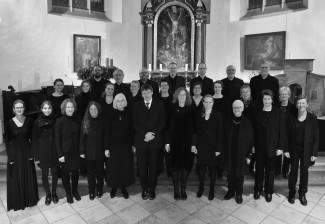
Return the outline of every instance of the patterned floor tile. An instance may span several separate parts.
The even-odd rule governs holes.
[[[281,205],[278,206],[270,215],[286,223],[292,224],[293,223],[300,223],[305,219],[306,215],[307,214],[305,214],[294,209],[293,209],[281,204]]]
[[[76,211],[67,203],[65,203],[47,210],[43,212],[43,214],[49,223],[52,223],[70,216],[76,213]]]
[[[207,205],[193,214],[195,217],[201,220],[206,223],[217,223],[221,221],[227,217],[228,215],[228,214],[222,211],[211,205]]]
[[[136,223],[142,220],[148,216],[150,215],[150,213],[139,205],[138,204],[134,204],[116,213],[122,220],[128,224],[131,224]]]
[[[176,223],[189,216],[189,213],[188,213],[176,206],[172,204],[154,214],[163,221],[169,224],[170,224]]]
[[[92,207],[82,211],[79,213],[82,218],[88,223],[95,223],[113,214],[113,212],[111,211],[101,203],[98,203],[98,204]]]
[[[259,223],[266,218],[267,215],[265,213],[261,212],[258,210],[247,205],[243,205],[233,213],[232,212],[232,216],[241,220],[248,223],[252,224]]]

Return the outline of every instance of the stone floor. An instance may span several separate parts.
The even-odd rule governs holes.
[[[181,223],[185,224],[226,223],[236,224],[243,223],[270,223],[274,224],[281,223],[297,224],[302,223],[310,224],[325,223],[325,186],[316,186],[310,187],[307,194],[308,206],[302,206],[298,200],[292,205],[287,202],[286,196],[289,192],[285,189],[275,189],[277,193],[273,195],[273,199],[271,203],[266,203],[263,197],[258,200],[254,200],[251,193],[253,189],[249,186],[244,188],[244,202],[240,205],[236,204],[234,199],[225,202],[223,199],[227,189],[224,187],[215,187],[216,197],[211,203],[207,198],[207,186],[203,198],[197,198],[195,194],[197,187],[192,186],[188,187],[188,199],[185,201],[175,201],[173,198],[173,189],[169,186],[157,186],[157,198],[153,201],[147,200],[141,200],[140,187],[136,185],[129,188],[130,198],[127,200],[123,199],[119,191],[116,198],[111,199],[105,187],[106,192],[101,199],[89,200],[86,187],[80,187],[79,191],[82,196],[82,200],[69,205],[64,196],[64,192],[61,186],[58,190],[58,194],[60,198],[59,203],[55,205],[45,206],[44,201],[44,192],[41,188],[39,189],[41,198],[37,206],[20,211],[14,211],[6,212],[6,183],[0,183],[0,224],[15,223],[65,223],[69,224],[98,223],[120,224],[125,223],[155,223],[164,224]]]

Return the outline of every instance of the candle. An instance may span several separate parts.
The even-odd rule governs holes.
[[[185,72],[189,71],[188,70],[188,64],[185,64]]]
[[[110,66],[109,62],[109,58],[106,58],[106,67],[109,68]]]
[[[196,64],[196,71],[198,71],[198,68],[199,64]]]
[[[162,72],[162,64],[160,64],[159,66],[160,70],[159,68],[160,72]]]
[[[113,67],[113,59],[110,59],[110,67]]]
[[[91,60],[89,59],[87,59],[88,62],[87,67],[90,68],[91,68]]]
[[[151,72],[152,70],[152,65],[150,63],[148,66],[148,71]]]

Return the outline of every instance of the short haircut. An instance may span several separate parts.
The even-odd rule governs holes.
[[[197,65],[200,66],[201,64],[205,65],[205,68],[207,68],[206,63],[204,62],[202,62]]]
[[[192,86],[193,88],[198,85],[202,88],[201,89],[203,88],[203,83],[200,81],[195,82]]]
[[[291,91],[289,87],[285,86],[282,86],[279,90],[279,94],[281,94],[281,92],[286,91],[287,91],[289,96],[291,95]]]
[[[269,89],[264,89],[266,90],[263,90],[261,94],[262,94],[262,97],[266,96],[270,96],[274,102],[274,98],[273,100],[274,96],[273,91]]]
[[[94,71],[96,67],[99,67],[102,71],[102,66],[98,65],[95,65],[93,68]]]
[[[170,85],[168,79],[164,78],[162,80],[161,78],[160,84],[160,86],[162,82],[163,84],[163,82],[168,84],[168,87]]]
[[[143,67],[139,70],[139,73],[149,73],[149,70],[147,68]]]
[[[74,99],[68,98],[66,99],[62,102],[60,108],[61,108],[61,112],[64,116],[66,114],[65,110],[68,103],[72,103],[74,107],[74,113],[76,113],[77,109],[77,105]]]
[[[181,91],[185,91],[186,95],[186,98],[185,105],[191,105],[192,103],[192,99],[190,94],[188,90],[184,87],[180,87],[174,92],[173,97],[172,103],[178,103],[178,97]]]
[[[130,82],[133,83],[137,84],[138,88],[140,88],[140,84],[138,80],[134,80]]]
[[[56,85],[57,82],[62,82],[64,84],[63,80],[60,78],[58,78],[54,80],[53,85]]]
[[[173,62],[170,63],[168,67],[170,68],[171,65],[176,65],[177,68],[177,63],[173,61]]]
[[[117,101],[120,99],[124,99],[125,100],[125,104],[124,107],[128,106],[127,105],[127,100],[124,94],[122,93],[120,93],[116,95],[113,100],[113,108],[116,109],[117,109]]]
[[[43,100],[43,104],[42,102],[40,109],[41,107],[41,111],[45,105],[48,105],[52,110],[53,108],[52,104],[49,100],[45,100],[44,102]]]
[[[23,100],[19,99],[16,99],[18,100],[15,100],[13,104],[13,108],[14,108],[16,104],[20,103],[24,105],[23,106],[25,109],[25,104]]]
[[[150,90],[153,92],[153,89],[151,85],[147,83],[146,83],[142,85],[141,88],[141,92],[145,91]]]
[[[249,89],[251,93],[251,88],[249,84],[245,84],[241,86],[240,89],[240,93],[241,93],[243,89]]]
[[[236,104],[240,104],[242,108],[243,106],[244,108],[244,103],[240,100],[236,100],[232,103],[232,107],[236,106],[234,105]]]
[[[297,105],[297,102],[300,100],[305,99],[308,104],[307,97],[304,95],[298,95],[295,100],[295,104]]]
[[[214,87],[216,83],[220,84],[222,88],[223,89],[224,89],[224,85],[222,81],[220,80],[218,80],[213,83],[213,87]]]
[[[122,74],[124,78],[124,74],[123,70],[119,69],[115,69],[117,70],[114,70],[113,74],[113,78],[117,73],[122,73]]]

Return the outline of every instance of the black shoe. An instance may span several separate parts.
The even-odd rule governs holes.
[[[242,195],[236,195],[236,199],[235,199],[237,204],[242,204],[243,200]]]
[[[121,192],[124,198],[127,199],[129,198],[129,195],[126,189],[127,188],[121,188]]]
[[[116,188],[112,188],[110,193],[110,197],[113,198],[115,198],[117,189]]]
[[[94,200],[96,196],[95,193],[90,193],[89,195],[89,199],[92,200]]]
[[[255,191],[254,194],[254,199],[257,200],[260,198],[261,193],[257,191]]]
[[[149,198],[150,200],[154,200],[156,196],[155,191],[154,189],[150,190],[149,191]]]
[[[175,189],[174,187],[174,198],[177,202],[178,201],[181,199],[179,189]]]
[[[49,190],[46,194],[45,200],[45,204],[46,206],[50,205],[52,200],[51,197],[51,193]]]
[[[210,188],[208,196],[208,200],[211,201],[214,199],[214,188],[210,189],[212,188]]]
[[[181,200],[186,200],[187,199],[187,195],[185,187],[181,187]]]
[[[78,192],[76,191],[72,193],[72,196],[76,199],[74,200],[80,201],[81,199],[81,198]]]
[[[266,193],[265,198],[266,202],[271,202],[272,200],[272,194]]]
[[[57,204],[59,200],[59,199],[56,193],[56,190],[52,190],[52,200],[54,204]]]
[[[142,190],[142,194],[141,195],[143,200],[147,200],[148,198],[148,191],[146,190]]]
[[[299,195],[299,198],[301,205],[306,206],[307,205],[307,201],[304,193],[303,195]]]
[[[69,192],[66,193],[67,201],[70,205],[71,204],[74,202],[73,199],[72,194]]]
[[[224,197],[225,200],[229,200],[236,194],[229,192],[227,192],[227,193]]]
[[[288,201],[290,204],[294,204],[295,202],[295,197],[293,196],[292,198],[289,194]]]
[[[204,189],[205,188],[200,186],[197,192],[197,196],[198,198],[202,197]]]
[[[101,198],[103,194],[103,191],[101,190],[97,190],[97,193],[96,194],[98,198]]]

